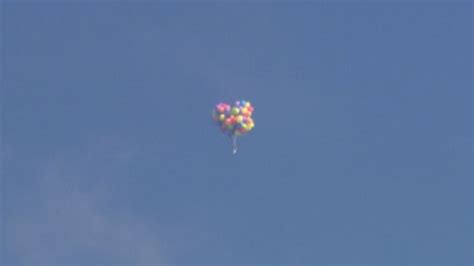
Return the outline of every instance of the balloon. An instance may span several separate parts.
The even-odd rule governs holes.
[[[239,114],[240,110],[239,107],[235,106],[237,107],[233,107],[231,111],[232,115],[236,115]]]
[[[234,155],[237,151],[237,145],[236,138],[246,134],[252,130],[254,126],[254,122],[252,116],[254,109],[250,102],[242,100],[234,101],[234,105],[231,106],[230,104],[223,102],[216,105],[212,113],[212,117],[215,122],[219,127],[224,134],[232,138],[234,150]]]
[[[240,115],[239,116],[238,115],[236,119],[238,123],[242,123],[243,119],[243,117],[244,116]]]

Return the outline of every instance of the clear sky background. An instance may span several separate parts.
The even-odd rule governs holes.
[[[379,264],[472,265],[472,75],[473,50],[472,3],[369,3],[252,3],[248,2],[191,4],[89,2],[9,3],[1,5],[1,161],[1,265],[30,264],[153,264],[238,263]],[[210,111],[217,102],[245,99],[254,103],[256,125],[252,133],[239,139],[240,152],[234,157],[230,141],[212,124]]]

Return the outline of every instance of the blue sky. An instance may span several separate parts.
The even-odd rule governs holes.
[[[1,45],[1,161],[1,264],[124,264],[267,263],[348,264],[387,264],[471,265],[472,242],[472,3],[423,3],[259,3],[248,2],[192,4],[86,2],[64,3],[51,1],[43,4],[10,2],[2,4]],[[233,157],[230,141],[211,123],[210,111],[217,102],[245,99],[254,103],[256,128],[239,140],[240,152]]]

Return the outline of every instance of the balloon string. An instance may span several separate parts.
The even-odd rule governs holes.
[[[233,154],[236,154],[237,152],[237,141],[236,136],[234,136],[232,137],[233,141]]]

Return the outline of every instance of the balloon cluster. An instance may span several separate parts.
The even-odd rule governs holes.
[[[236,101],[234,107],[226,103],[220,103],[214,108],[213,113],[213,119],[220,128],[223,133],[231,137],[235,136],[239,136],[247,133],[252,130],[254,126],[254,122],[252,118],[252,114],[254,109],[250,102],[241,100],[242,101]]]

